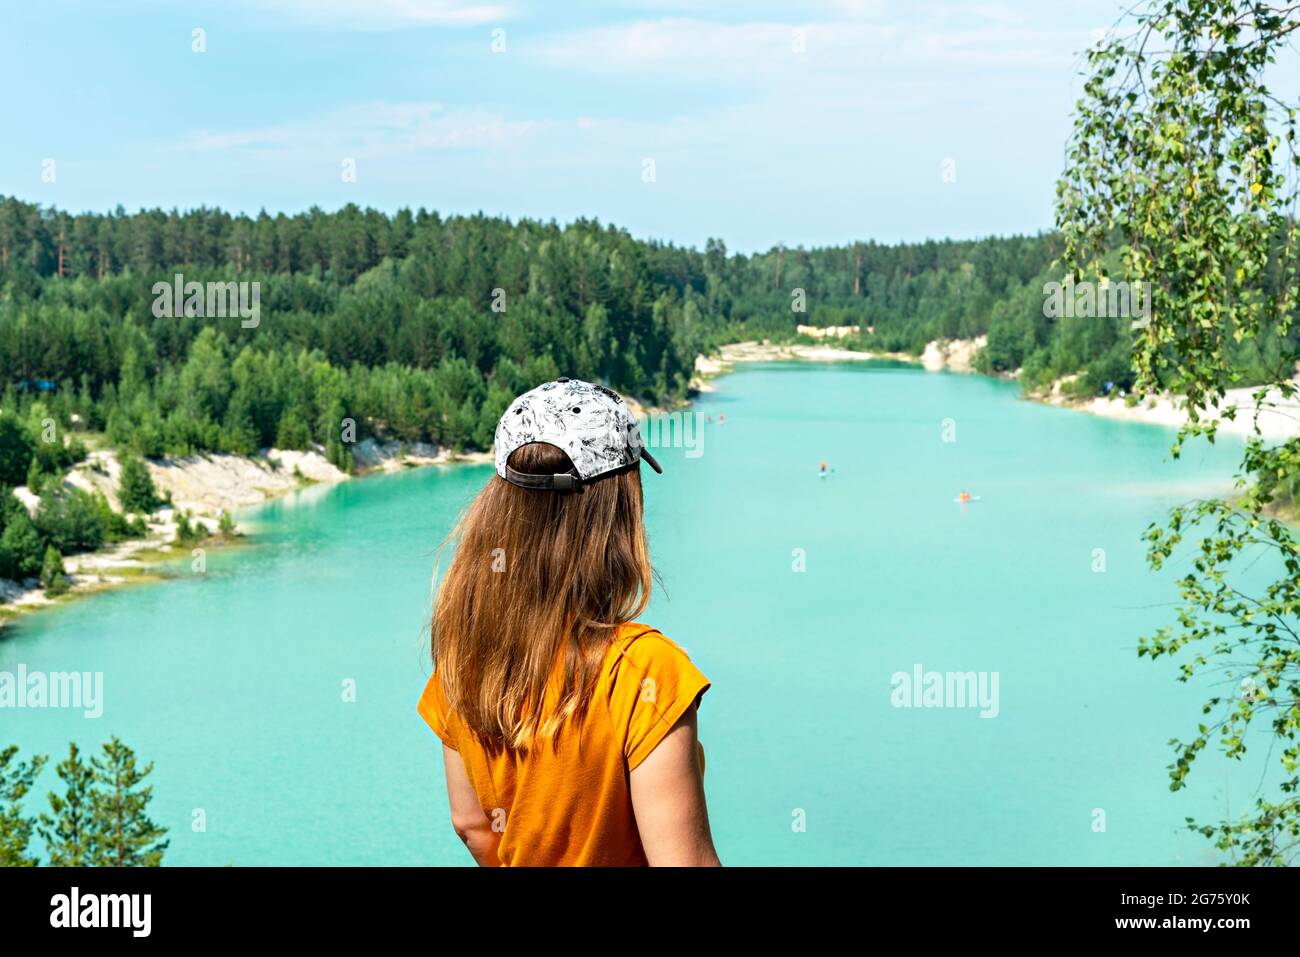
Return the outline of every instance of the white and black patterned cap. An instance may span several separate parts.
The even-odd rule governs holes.
[[[571,490],[604,474],[631,466],[643,459],[659,474],[663,469],[645,448],[637,420],[619,395],[606,387],[562,377],[537,387],[515,399],[500,419],[495,432],[495,463],[497,474],[513,484],[527,488]],[[533,443],[550,444],[562,450],[574,464],[574,472],[555,475],[536,475],[519,472],[508,465],[509,456],[518,448]]]

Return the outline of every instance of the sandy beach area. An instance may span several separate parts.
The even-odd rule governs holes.
[[[814,344],[780,343],[748,341],[721,346],[716,356],[697,355],[692,386],[698,392],[714,391],[710,380],[729,371],[738,363],[788,361],[829,362],[887,360],[916,363],[931,371],[945,370],[972,373],[974,358],[987,341],[985,337],[971,340],[938,340],[930,342],[920,357],[905,353],[856,350],[824,343]]]
[[[171,505],[155,512],[147,522],[147,535],[93,552],[64,557],[64,566],[71,585],[66,595],[51,599],[34,579],[22,582],[0,581],[0,627],[8,616],[57,603],[73,596],[160,577],[150,570],[158,564],[184,556],[191,546],[175,546],[179,512],[189,513],[189,521],[215,536],[221,516],[309,487],[336,484],[356,477],[426,466],[491,462],[491,452],[454,453],[451,449],[423,443],[378,442],[368,438],[352,447],[357,473],[351,476],[329,462],[320,450],[305,451],[269,449],[254,457],[215,453],[146,461],[159,496],[170,497]],[[103,494],[115,511],[122,511],[117,493],[122,468],[116,452],[96,449],[67,473],[65,486]],[[13,491],[29,512],[34,514],[41,500],[24,485]],[[220,547],[230,540],[213,538],[210,544]]]
[[[831,362],[883,359],[916,363],[930,371],[973,372],[975,359],[988,340],[984,337],[968,340],[932,340],[919,358],[909,354],[852,350],[829,344],[784,344],[765,342],[744,342],[722,346],[716,356],[697,356],[693,386],[702,393],[714,390],[709,380],[730,370],[736,363],[783,361]],[[1219,419],[1219,432],[1244,437],[1256,431],[1255,413],[1258,408],[1258,431],[1266,441],[1280,441],[1300,435],[1300,398],[1285,399],[1274,389],[1262,404],[1255,402],[1253,387],[1228,390],[1222,409],[1236,405],[1235,419]],[[1079,399],[1066,395],[1061,388],[1069,379],[1058,381],[1050,392],[1028,396],[1035,401],[1118,420],[1147,423],[1178,429],[1188,422],[1178,397],[1165,395],[1130,404],[1123,399],[1102,397]]]
[[[1278,442],[1300,435],[1300,398],[1284,399],[1278,390],[1272,390],[1262,403],[1256,403],[1253,387],[1228,390],[1220,411],[1236,406],[1235,418],[1227,419],[1217,415],[1219,433],[1243,437],[1255,434],[1257,426],[1260,437],[1269,442]],[[1180,398],[1169,395],[1148,398],[1130,405],[1125,399],[1101,397],[1080,400],[1061,394],[1058,383],[1051,393],[1033,397],[1039,401],[1108,418],[1159,425],[1175,429],[1183,427],[1189,421]]]

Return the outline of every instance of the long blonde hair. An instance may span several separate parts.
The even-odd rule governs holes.
[[[653,576],[642,518],[643,502],[639,466],[633,466],[569,492],[520,488],[495,475],[463,515],[449,541],[459,545],[436,597],[432,624],[432,657],[449,705],[486,745],[525,749],[542,739],[555,739],[568,718],[585,716],[599,676],[599,667],[618,627],[638,617],[648,604]],[[569,458],[556,446],[538,443],[519,447],[509,458],[511,468],[531,474],[563,473],[573,468]],[[562,657],[562,676],[556,707],[544,710],[552,675]]]

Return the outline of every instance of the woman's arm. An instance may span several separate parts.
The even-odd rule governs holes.
[[[643,847],[650,866],[721,866],[712,841],[705,798],[697,733],[696,707],[692,705],[646,758],[631,772],[630,779],[633,808]]]
[[[452,826],[480,866],[499,866],[500,862],[496,854],[501,834],[492,830],[491,823],[480,804],[458,752],[444,744],[443,749],[445,773]]]

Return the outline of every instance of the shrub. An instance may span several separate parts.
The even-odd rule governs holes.
[[[36,528],[45,540],[63,554],[71,554],[98,549],[109,539],[108,514],[112,514],[101,496],[93,495],[80,489],[60,489],[56,482],[46,479],[35,519]]]
[[[129,512],[152,513],[161,503],[147,466],[143,459],[133,456],[127,456],[122,462],[118,493],[123,509]]]
[[[43,544],[39,532],[21,504],[9,493],[8,498],[13,504],[13,510],[5,509],[7,513],[4,530],[0,534],[0,578],[22,580],[38,575],[42,567],[43,557]]]
[[[0,485],[15,486],[22,484],[26,481],[28,470],[34,454],[35,444],[23,423],[14,414],[0,414]]]
[[[44,589],[47,596],[54,597],[66,593],[69,589],[71,584],[66,574],[61,554],[51,545],[46,548],[40,574],[40,582]]]
[[[175,515],[176,530],[174,543],[178,545],[184,545],[204,539],[207,535],[205,526],[201,523],[192,523],[190,513],[185,511],[177,511]]]

